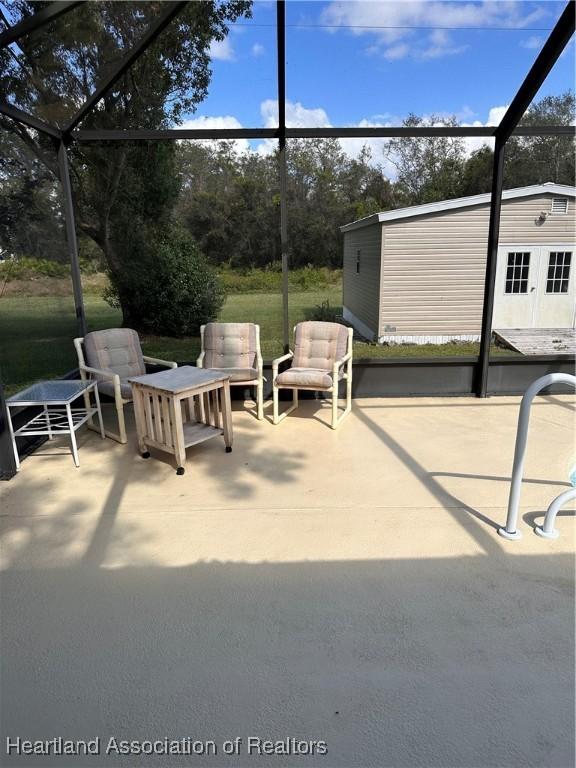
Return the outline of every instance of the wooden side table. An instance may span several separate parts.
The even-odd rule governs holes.
[[[186,448],[214,437],[223,436],[227,452],[231,452],[233,437],[229,376],[209,369],[200,369],[190,366],[184,366],[177,368],[131,378],[132,390],[139,449],[143,458],[148,458],[150,446],[172,454],[176,457],[177,475],[183,475],[186,458]]]

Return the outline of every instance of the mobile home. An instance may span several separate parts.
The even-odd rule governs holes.
[[[478,340],[480,335],[487,250],[490,194],[483,194],[373,214],[340,228],[344,235],[343,286],[344,317],[366,338],[382,342],[443,343],[453,340]],[[575,319],[574,255],[576,248],[575,187],[546,183],[503,191],[493,322],[493,329],[528,328],[573,328]]]

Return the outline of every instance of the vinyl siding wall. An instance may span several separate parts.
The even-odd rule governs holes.
[[[408,219],[381,225],[383,232],[379,335],[422,336],[476,335],[480,334],[487,248],[489,204]],[[568,198],[568,213],[563,215],[549,215],[543,225],[535,224],[541,211],[550,212],[552,200],[557,195],[547,194],[502,202],[500,244],[546,244],[574,242],[575,218],[575,198]],[[355,236],[364,230],[348,233]]]
[[[382,258],[381,243],[381,225],[377,223],[361,229],[354,230],[344,234],[343,283],[343,306],[356,316],[376,336],[378,332],[380,293],[380,279]],[[357,254],[360,250],[360,272],[356,273]]]

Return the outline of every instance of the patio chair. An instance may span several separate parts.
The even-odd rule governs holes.
[[[256,387],[257,420],[262,420],[264,399],[263,394],[263,363],[260,346],[260,326],[252,323],[209,323],[201,327],[201,352],[197,360],[197,367],[208,368],[229,374],[231,386]]]
[[[132,401],[132,390],[127,378],[146,374],[146,364],[160,365],[169,368],[177,368],[177,363],[143,355],[138,334],[133,329],[119,328],[90,332],[84,337],[75,338],[74,343],[78,357],[78,363],[81,379],[94,378],[99,379],[98,392],[114,398],[118,421],[119,434],[106,431],[107,436],[121,443],[127,442],[124,412],[124,406]]]
[[[297,324],[294,329],[294,350],[273,361],[273,423],[277,424],[298,407],[298,390],[307,390],[329,392],[332,396],[332,410],[331,427],[335,430],[351,409],[352,373],[352,353],[353,329],[337,323],[314,321],[308,321]],[[279,414],[279,389],[293,389],[293,404],[283,413]],[[344,412],[338,418],[338,386],[341,379],[346,380],[346,404]],[[291,367],[281,373],[278,372],[279,364],[291,360]]]

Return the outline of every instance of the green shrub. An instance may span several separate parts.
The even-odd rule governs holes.
[[[91,275],[104,272],[106,268],[106,262],[104,254],[100,247],[94,241],[87,237],[81,237],[78,242],[80,269],[83,274]]]
[[[306,319],[309,320],[329,322],[337,322],[341,319],[339,309],[330,305],[329,299],[318,304],[312,309],[306,312]]]
[[[270,269],[256,269],[236,270],[229,268],[220,268],[219,275],[227,293],[268,292],[280,291],[282,278],[281,273],[275,270]]]
[[[0,277],[6,281],[32,279],[40,277],[50,277],[61,278],[70,276],[70,267],[68,263],[59,262],[51,260],[27,257],[22,257],[16,260],[9,260],[0,262]]]
[[[224,302],[224,290],[216,272],[210,267],[194,241],[185,231],[174,227],[152,242],[141,242],[124,263],[120,274],[110,273],[111,285],[104,296],[110,304],[121,308],[125,325],[149,334],[178,337],[197,334],[201,324],[215,320]]]
[[[274,292],[280,292],[282,287],[282,276],[280,264],[275,262],[265,268],[237,270],[227,267],[220,267],[219,274],[227,293]],[[308,266],[301,268],[289,270],[289,285],[291,289],[301,291],[322,290],[339,284],[341,280],[341,270],[334,270],[324,267],[317,267]]]

